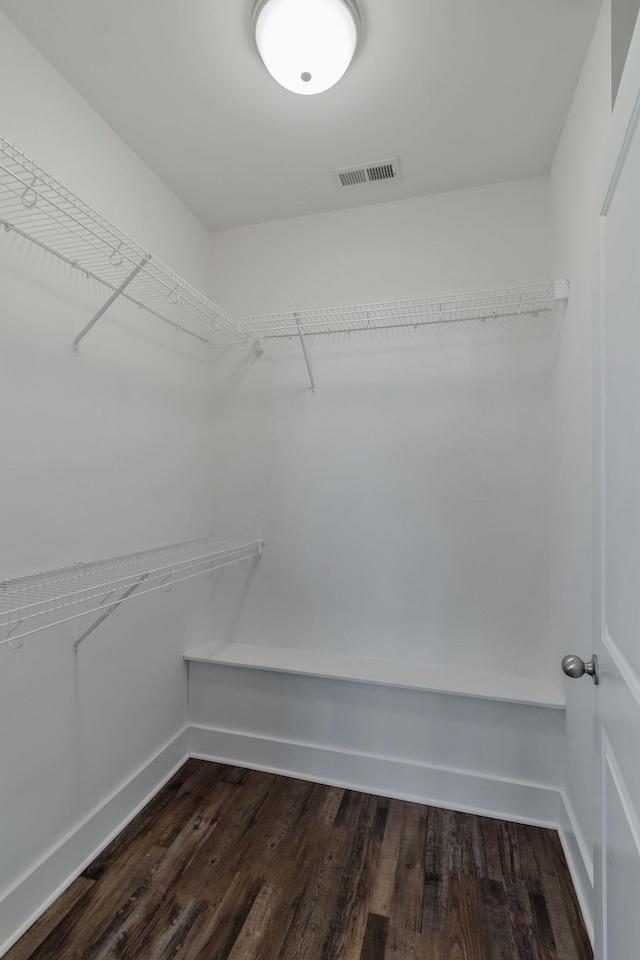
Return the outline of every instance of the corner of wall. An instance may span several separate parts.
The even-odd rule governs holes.
[[[91,812],[73,831],[51,850],[47,852],[31,870],[19,879],[0,903],[0,958],[43,913],[160,790],[188,758],[188,728],[185,727],[124,783],[120,785],[99,807]]]

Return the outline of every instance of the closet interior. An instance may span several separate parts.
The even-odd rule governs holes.
[[[0,955],[10,947],[189,760],[204,760],[558,831],[587,929],[593,932],[592,761],[588,717],[593,690],[566,687],[560,657],[590,630],[591,494],[575,481],[591,472],[595,295],[591,283],[602,143],[610,112],[608,9],[580,19],[585,40],[571,61],[573,88],[550,162],[517,177],[490,177],[417,196],[378,193],[368,202],[210,228],[161,179],[23,34],[12,2],[0,3],[0,259],[3,341],[0,381],[5,423],[0,568],[0,741],[3,823],[0,833]]]

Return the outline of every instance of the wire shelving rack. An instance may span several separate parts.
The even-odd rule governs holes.
[[[418,326],[476,320],[487,320],[500,317],[509,318],[520,316],[547,314],[553,310],[557,302],[568,298],[568,281],[562,280],[471,293],[334,307],[294,312],[250,316],[240,319],[240,330],[255,339],[274,339],[296,336],[302,331],[303,335],[331,334]]]
[[[263,341],[299,336],[313,390],[315,386],[305,339],[308,335],[323,335],[537,315],[552,313],[558,301],[568,299],[568,280],[509,287],[478,292],[250,316],[236,320],[85,203],[6,140],[0,136],[0,226],[30,240],[70,266],[79,269],[111,291],[110,297],[74,340],[74,350],[117,297],[123,297],[169,325],[209,344],[255,348],[261,354]]]
[[[211,574],[217,569],[261,556],[264,544],[258,540],[205,538],[159,548],[67,567],[0,582],[0,645],[21,646],[24,638],[40,631],[92,613],[99,613],[101,618],[74,644],[75,650],[87,635],[125,600],[161,589],[168,591],[175,584],[205,574]]]
[[[95,322],[118,295],[132,302],[166,324],[203,342],[224,346],[237,344],[252,345],[241,332],[235,319],[75,195],[5,139],[0,136],[0,224],[6,231],[14,231],[104,286],[112,295],[93,320]],[[90,323],[74,342],[74,347],[88,330]]]

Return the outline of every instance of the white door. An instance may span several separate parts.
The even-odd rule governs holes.
[[[612,147],[607,176],[607,193],[602,212],[600,262],[601,300],[601,388],[602,410],[601,451],[602,479],[601,514],[601,591],[600,634],[595,644],[600,668],[596,716],[597,828],[600,835],[596,844],[596,955],[599,960],[637,960],[640,956],[640,128],[640,29],[636,29],[614,110]]]

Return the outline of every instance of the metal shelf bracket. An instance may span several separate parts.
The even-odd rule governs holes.
[[[148,578],[149,574],[143,574],[136,583],[130,586],[117,601],[110,605],[107,609],[73,644],[73,654],[77,655],[79,647],[90,634],[99,626],[129,597],[133,594],[144,581]]]
[[[305,340],[304,333],[300,319],[294,314],[296,318],[296,324],[307,369],[311,386],[311,392],[315,393],[315,383]]]
[[[80,342],[115,301],[149,261],[150,257],[146,256],[134,269],[83,329],[79,335],[73,340],[73,351],[78,352]]]

